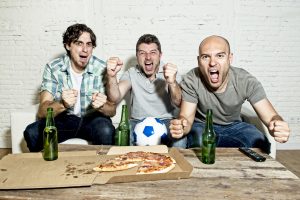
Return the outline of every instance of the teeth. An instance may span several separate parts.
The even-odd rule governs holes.
[[[209,70],[209,72],[213,73],[218,71],[219,70],[213,68]]]

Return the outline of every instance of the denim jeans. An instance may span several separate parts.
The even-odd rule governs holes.
[[[161,141],[161,144],[167,145],[169,147],[175,147],[186,148],[187,146],[187,137],[184,137],[180,139],[175,139],[170,136],[169,126],[170,122],[171,119],[160,119],[166,126],[168,133],[167,132],[168,137]],[[136,124],[140,122],[142,120],[135,119],[131,119],[130,122],[131,129],[130,132],[130,145],[136,145],[135,141],[134,140],[134,134],[133,134]]]
[[[92,142],[92,144],[97,145],[102,144],[106,145],[110,145],[114,144],[115,129],[110,118],[105,116],[100,113],[96,112],[84,117],[80,117],[73,115],[67,115],[65,112],[60,114],[54,118],[55,125],[58,131],[58,142],[60,143],[72,138],[79,138],[87,140]],[[28,147],[30,151],[35,152],[41,151],[43,148],[43,130],[45,127],[45,119],[41,119],[27,126],[24,132],[24,137],[26,141]]]
[[[217,136],[217,147],[240,147],[259,148],[265,152],[270,154],[270,144],[266,136],[262,133],[253,125],[245,122],[240,121],[236,121],[228,125],[213,125],[214,130]],[[205,127],[205,123],[198,122],[194,122],[191,131],[188,136],[188,140],[187,144],[188,148],[201,145],[202,135],[203,130]]]

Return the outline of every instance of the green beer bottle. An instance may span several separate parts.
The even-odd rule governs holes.
[[[202,144],[201,148],[202,156],[202,162],[205,164],[213,164],[215,161],[215,157],[216,139],[216,135],[213,128],[213,113],[211,109],[208,109],[206,115],[206,125],[204,130],[202,134]]]
[[[47,108],[46,125],[43,132],[43,156],[44,160],[49,161],[56,160],[58,157],[58,147],[57,132],[57,128],[55,127],[53,115],[53,108],[49,107]]]
[[[115,145],[122,146],[129,146],[130,130],[128,115],[128,110],[127,105],[122,105],[122,111],[121,120],[118,127],[116,131],[115,141]]]

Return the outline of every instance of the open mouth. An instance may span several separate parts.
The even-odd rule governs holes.
[[[79,55],[80,59],[80,61],[85,62],[87,61],[88,56],[83,55]]]
[[[210,78],[212,83],[217,83],[219,79],[219,71],[215,68],[211,68],[209,71]]]
[[[153,63],[152,62],[150,63],[145,63],[145,70],[148,71],[152,71],[153,69]]]

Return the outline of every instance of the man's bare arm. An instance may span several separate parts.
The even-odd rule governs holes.
[[[40,95],[40,102],[38,112],[38,118],[45,118],[47,113],[47,109],[48,107],[52,107],[54,112],[54,116],[56,116],[61,113],[65,111],[66,109],[63,104],[62,102],[54,101],[52,94],[47,91],[42,91]]]
[[[184,101],[183,100],[180,107],[180,113],[177,119],[171,120],[170,125],[170,132],[173,138],[181,138],[190,132],[191,129],[194,121],[197,105],[197,104]]]
[[[182,98],[182,93],[180,85],[175,81],[174,83],[170,84],[168,84],[169,91],[171,96],[172,103],[178,107],[180,106]]]
[[[290,135],[290,130],[287,122],[285,122],[281,116],[277,113],[273,106],[268,99],[264,98],[266,99],[261,100],[253,105],[254,110],[255,110],[259,117],[268,128],[270,133],[274,138],[277,142],[283,143],[287,141]]]

